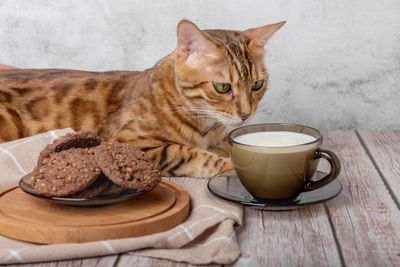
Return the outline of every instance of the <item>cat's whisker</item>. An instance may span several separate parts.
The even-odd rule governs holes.
[[[166,108],[159,108],[157,109],[164,110],[174,110],[181,111],[179,110],[188,111],[195,111],[204,110],[200,108],[183,107],[168,107]]]
[[[183,118],[193,118],[191,119],[196,118],[212,118],[216,119],[216,118],[215,116],[205,115],[197,115],[193,116],[187,116]]]
[[[218,122],[220,122],[220,118],[216,116],[213,114],[199,114],[201,115],[190,116],[186,116],[182,118],[189,119],[213,119],[217,121]]]
[[[197,109],[188,108],[189,111],[197,112],[212,113],[216,112],[215,110],[209,109],[203,109],[205,108],[199,109],[201,108]]]
[[[190,111],[203,112],[201,111],[208,112],[212,112],[216,111],[210,108],[198,107],[191,107],[177,106],[173,106],[175,107],[160,108],[158,109],[163,109],[180,110]]]
[[[181,111],[188,111],[196,114],[203,115],[208,115],[208,116],[216,118],[215,113],[220,114],[220,112],[214,110],[201,108],[188,108],[181,107],[177,108],[159,108],[165,110],[170,110],[169,114],[173,114],[177,113]]]

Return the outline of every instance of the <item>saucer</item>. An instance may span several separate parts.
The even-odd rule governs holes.
[[[266,210],[290,210],[327,201],[339,195],[342,190],[342,184],[337,179],[326,185],[316,190],[302,192],[296,197],[291,199],[273,200],[259,200],[255,198],[243,187],[234,171],[227,171],[216,176],[208,181],[208,189],[215,195],[221,198],[256,208]],[[319,180],[327,174],[319,171],[318,170],[312,180]]]
[[[27,193],[40,198],[45,199],[54,203],[75,206],[94,206],[110,204],[120,202],[128,199],[134,196],[139,195],[146,192],[142,190],[138,190],[133,192],[129,190],[129,193],[123,193],[119,195],[101,195],[89,198],[80,198],[58,197],[51,197],[42,195],[37,192],[33,187],[30,181],[30,174],[26,174],[19,182],[19,188],[23,191]]]

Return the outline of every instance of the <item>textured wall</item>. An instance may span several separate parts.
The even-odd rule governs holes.
[[[190,19],[201,28],[222,28],[242,30],[284,20],[289,21],[270,41],[267,47],[266,63],[270,74],[269,90],[261,103],[253,122],[288,122],[301,123],[324,129],[400,129],[400,0],[349,0],[326,1],[314,0],[304,1],[260,0],[256,1],[228,0],[223,1],[175,0],[142,1],[136,0],[57,0],[0,0],[0,62],[25,68],[68,68],[90,70],[103,70],[118,69],[141,70],[152,66],[157,60],[174,50],[176,42],[176,24],[183,18]]]

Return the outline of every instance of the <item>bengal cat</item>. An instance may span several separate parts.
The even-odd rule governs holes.
[[[209,178],[232,167],[228,152],[227,133],[229,129],[240,125],[253,115],[266,90],[268,77],[264,63],[265,45],[268,40],[285,22],[242,31],[214,30],[200,30],[194,23],[184,20],[177,25],[177,46],[174,52],[159,61],[154,67],[141,72],[126,71],[93,72],[57,69],[33,70],[10,70],[0,71],[0,143],[55,129],[70,127],[75,130],[92,130],[106,139],[113,139],[139,147],[149,155],[164,176],[188,176]]]

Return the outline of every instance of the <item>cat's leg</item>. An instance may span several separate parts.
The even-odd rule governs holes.
[[[202,178],[210,178],[221,172],[232,169],[233,167],[230,158],[226,157],[222,157],[214,153],[196,147],[192,147],[179,144],[164,144],[164,145],[154,148],[149,149],[143,148],[148,156],[154,160],[156,167],[160,170],[162,175],[167,176],[186,176]]]
[[[158,144],[152,145],[146,142],[142,145],[138,145],[137,143],[131,144],[142,149],[154,162],[156,168],[158,168],[163,176],[185,176],[201,178],[210,178],[222,172],[229,170],[233,168],[230,158],[226,157],[222,157],[216,154],[197,147],[193,147],[180,144],[174,144],[170,143],[166,144]]]

